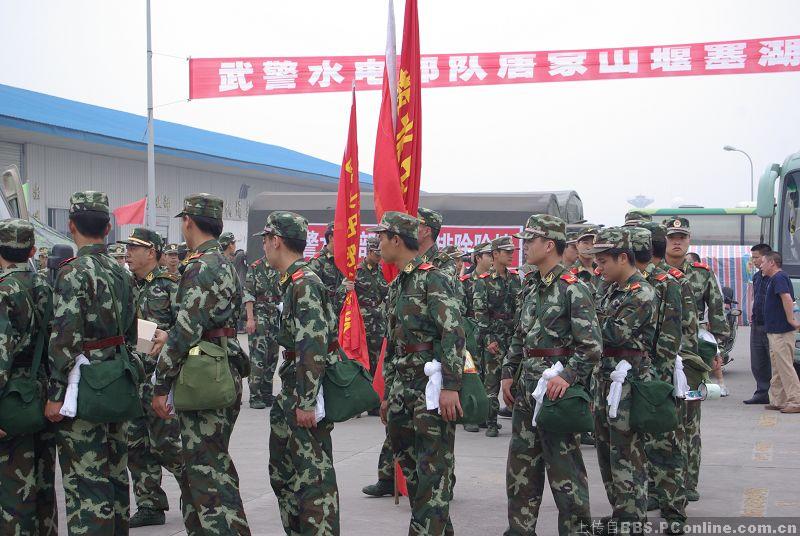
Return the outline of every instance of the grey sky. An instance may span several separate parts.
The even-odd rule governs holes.
[[[423,189],[430,191],[511,191],[576,189],[583,199],[587,216],[596,222],[620,223],[629,197],[641,193],[655,198],[654,206],[669,207],[675,197],[706,206],[730,206],[749,197],[749,167],[744,155],[724,152],[722,146],[730,143],[751,153],[758,177],[765,166],[800,148],[800,73],[789,73],[428,89],[423,96]],[[535,2],[528,0],[419,0],[422,53],[490,52],[640,46],[791,35],[799,33],[800,3],[795,0],[675,0],[665,3],[630,1]],[[0,57],[0,83],[141,114],[146,113],[144,0],[0,0],[0,19],[3,23],[4,50]],[[221,1],[153,0],[153,49],[183,57],[380,54],[385,47],[386,0],[231,0]],[[331,93],[200,100],[157,108],[157,118],[281,145],[339,163],[346,138],[349,93]],[[157,55],[155,62],[156,105],[188,97],[188,64],[181,60]],[[380,91],[358,93],[360,170],[371,172]],[[404,1],[395,0],[399,51]]]

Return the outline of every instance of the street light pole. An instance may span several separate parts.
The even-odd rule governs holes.
[[[722,149],[726,151],[739,152],[746,156],[750,164],[751,177],[750,186],[750,202],[754,201],[754,169],[753,162],[749,154],[742,150],[729,145],[725,145]]]
[[[155,230],[156,226],[155,187],[154,133],[153,128],[153,98],[152,75],[152,57],[151,32],[151,1],[147,0],[146,5],[147,33],[147,112],[148,110],[147,123],[148,140],[147,147],[147,184],[146,223],[148,228]]]

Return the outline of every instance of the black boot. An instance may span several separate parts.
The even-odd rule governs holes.
[[[129,522],[129,528],[135,528],[149,526],[165,525],[165,515],[164,511],[144,507],[139,509],[130,519]]]
[[[391,496],[394,495],[394,483],[390,480],[378,480],[377,483],[366,486],[361,491],[368,496],[377,497]]]

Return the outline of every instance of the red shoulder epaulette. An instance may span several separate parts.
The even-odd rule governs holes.
[[[202,256],[203,254],[199,252],[197,252],[187,258],[186,261],[188,262],[198,258]]]
[[[636,282],[637,283],[634,283],[629,286],[629,290],[637,290],[641,288],[641,287],[640,283]]]
[[[459,277],[460,281],[463,282],[469,279],[470,275],[468,274],[466,274]]]
[[[478,277],[482,279],[485,278],[489,277],[492,274],[488,271],[481,274]]]
[[[301,267],[300,269],[299,269],[291,275],[292,281],[296,281],[300,279],[304,276],[304,272]]]
[[[664,281],[668,276],[668,274],[666,273],[662,273],[654,277],[659,281]]]
[[[599,268],[595,268],[594,273],[594,275],[598,276],[602,276],[601,275]]]
[[[427,271],[432,269],[435,268],[434,265],[426,262],[422,263],[421,263],[418,268],[421,270]]]
[[[77,258],[78,257],[71,257],[64,260],[59,264],[59,268],[63,267],[71,262]]]
[[[571,267],[569,271],[574,275],[578,275],[579,271],[578,267]]]
[[[261,263],[263,259],[259,259],[252,263],[251,267],[255,268],[256,267]]]
[[[676,278],[677,279],[684,277],[684,275],[682,271],[674,267],[669,269],[669,274]]]
[[[512,274],[514,275],[518,275],[518,273],[517,269],[513,268],[508,268],[507,271]]]
[[[569,284],[573,284],[577,282],[579,279],[573,274],[562,274],[560,278]]]
[[[699,262],[695,262],[691,264],[693,265],[692,266],[696,268],[701,268],[709,271],[712,269],[705,263]]]

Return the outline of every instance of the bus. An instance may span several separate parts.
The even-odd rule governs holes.
[[[693,206],[682,206],[677,208],[663,209],[645,209],[641,211],[653,216],[653,220],[659,222],[665,219],[680,217],[685,217],[690,221],[692,234],[692,244],[700,246],[751,246],[760,242],[769,234],[769,229],[764,227],[762,219],[758,217],[756,207],[722,208],[709,208]]]
[[[786,157],[782,165],[773,163],[767,167],[760,179],[758,189],[757,214],[762,220],[763,226],[769,230],[764,241],[783,255],[783,269],[793,280],[796,295],[800,295],[800,244],[800,227],[798,227],[798,217],[800,213],[800,150]]]

